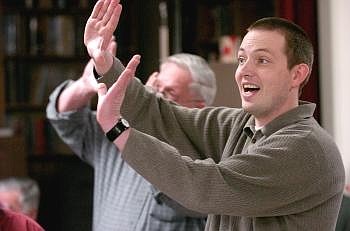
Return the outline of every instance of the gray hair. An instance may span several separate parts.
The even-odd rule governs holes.
[[[204,100],[207,106],[212,104],[215,98],[216,92],[216,80],[215,75],[213,71],[209,66],[205,59],[199,56],[191,54],[185,53],[180,53],[167,57],[163,63],[174,63],[178,65],[183,68],[186,68],[190,73],[192,77],[193,81],[191,88],[200,98]]]
[[[0,191],[8,191],[13,190],[19,192],[20,196],[20,202],[22,206],[24,214],[32,210],[33,209],[38,210],[39,205],[40,191],[39,187],[36,181],[30,178],[25,177],[21,178],[17,177],[11,177],[4,179],[0,180]]]

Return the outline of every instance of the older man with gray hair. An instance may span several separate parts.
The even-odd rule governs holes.
[[[15,212],[20,212],[30,217],[35,220],[37,219],[38,210],[40,197],[40,190],[38,185],[36,181],[30,178],[26,177],[9,177],[11,178],[0,179],[0,201],[4,208],[9,209]]]
[[[93,75],[92,61],[90,61],[81,77],[75,81],[67,81],[63,83],[52,93],[47,109],[47,116],[59,135],[74,151],[81,159],[91,165],[94,169],[93,230],[98,231],[120,230],[127,231],[151,231],[155,230],[170,231],[199,231],[204,230],[206,214],[202,214],[186,209],[159,191],[129,166],[121,157],[120,151],[107,139],[96,120],[96,112],[91,110],[89,106],[90,99],[96,94],[98,83]],[[160,71],[152,74],[147,83],[148,90],[157,92],[159,97],[165,100],[169,100],[182,106],[201,108],[211,104],[214,100],[216,89],[215,75],[205,60],[197,55],[187,54],[177,54],[170,57],[161,64]],[[109,50],[115,53],[116,42],[110,41]],[[115,82],[114,78],[102,80],[108,82]]]

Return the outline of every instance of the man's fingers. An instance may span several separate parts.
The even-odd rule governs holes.
[[[122,10],[122,5],[118,4],[113,10],[111,17],[109,19],[105,24],[105,26],[111,30],[113,32],[114,32],[118,24]]]
[[[122,8],[123,7],[119,4],[114,8],[113,12],[111,16],[105,25],[101,28],[100,33],[102,33],[104,38],[103,42],[101,46],[101,50],[106,50],[109,44],[110,40],[113,35],[113,33],[115,30],[118,24]],[[102,25],[102,22],[101,23]]]
[[[104,16],[105,15],[111,0],[98,0],[103,2],[103,4],[97,16],[97,19],[101,20]]]
[[[133,76],[135,74],[137,66],[139,65],[141,56],[139,55],[134,55],[126,67],[126,69],[128,69],[133,72]]]
[[[138,65],[140,62],[140,55],[135,55],[129,62],[126,68],[121,74],[118,79],[116,83],[115,83],[111,86],[109,91],[113,98],[120,98],[120,95],[123,95],[130,81],[135,75],[136,69]]]
[[[129,62],[126,68],[122,73],[119,78],[117,82],[119,81],[118,85],[122,86],[123,89],[126,89],[126,87],[131,79],[135,76],[136,69],[140,62],[140,55],[134,55],[130,61]]]
[[[102,19],[101,21],[103,26],[105,26],[115,12],[115,8],[117,8],[119,3],[119,0],[112,0],[107,9],[105,14],[104,14]]]
[[[98,1],[95,5],[94,7],[91,15],[90,18],[94,19],[95,17],[96,19],[103,5],[103,1]]]

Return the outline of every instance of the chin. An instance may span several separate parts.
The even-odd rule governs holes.
[[[247,103],[249,104],[242,104],[242,107],[244,111],[250,114],[255,116],[259,114],[260,114],[260,110],[259,109],[256,105],[251,104]]]

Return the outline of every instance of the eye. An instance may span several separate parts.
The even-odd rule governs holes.
[[[258,61],[259,64],[268,64],[269,62],[269,60],[265,58],[259,58]]]
[[[168,99],[175,101],[179,98],[178,97],[174,91],[175,90],[170,89],[166,89],[162,92],[165,98]]]
[[[238,60],[238,64],[241,65],[245,63],[246,59],[244,57],[240,56],[239,56],[237,60]]]

